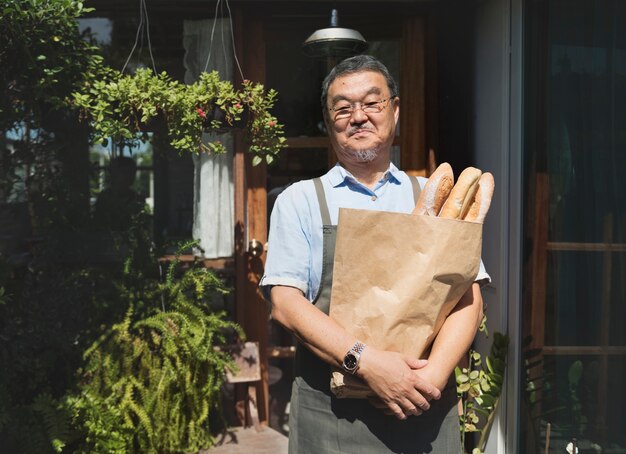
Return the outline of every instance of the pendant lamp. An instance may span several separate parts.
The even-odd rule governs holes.
[[[317,58],[349,57],[363,52],[368,48],[368,44],[362,35],[358,31],[351,29],[339,27],[338,14],[337,9],[331,9],[330,27],[317,30],[310,35],[305,41],[302,46],[303,51],[307,56]]]

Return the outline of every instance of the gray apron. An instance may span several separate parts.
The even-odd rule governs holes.
[[[298,343],[295,359],[295,378],[292,389],[289,424],[289,450],[290,454],[415,453],[435,453],[448,454],[461,452],[460,435],[456,390],[453,374],[439,401],[431,401],[431,408],[422,415],[409,417],[402,421],[374,407],[365,399],[336,399],[330,390],[330,366]],[[336,230],[336,226],[331,225],[329,212],[320,178],[314,180],[323,221],[323,264],[320,289],[313,303],[318,309],[328,314],[332,284]],[[415,178],[411,178],[416,201],[420,191],[419,184]]]

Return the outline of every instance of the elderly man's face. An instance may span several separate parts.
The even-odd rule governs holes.
[[[327,112],[327,124],[331,141],[340,161],[344,163],[357,162],[370,162],[379,157],[388,157],[395,133],[396,126],[399,116],[399,102],[398,98],[390,99],[393,94],[389,90],[384,76],[377,72],[369,71],[365,71],[337,77],[328,88],[327,107],[334,109]]]

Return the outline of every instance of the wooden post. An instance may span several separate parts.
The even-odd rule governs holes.
[[[402,68],[402,74],[400,82],[401,92],[400,108],[401,168],[409,174],[425,176],[427,159],[426,148],[426,107],[425,84],[425,37],[424,18],[417,16],[409,16],[403,22],[402,45],[402,55],[401,62],[406,63]]]
[[[268,343],[268,308],[258,286],[264,267],[265,253],[255,257],[248,252],[248,243],[254,239],[265,245],[267,241],[267,213],[266,166],[262,164],[253,168],[251,164],[251,155],[247,152],[245,140],[240,133],[236,135],[235,145],[234,179],[235,189],[236,251],[235,261],[236,273],[236,320],[243,328],[248,341],[258,342],[260,356],[261,380],[253,385],[256,391],[256,403],[259,423],[266,426],[269,421],[269,403],[267,347]],[[265,83],[265,51],[262,24],[258,21],[244,17],[239,7],[235,12],[236,50],[243,52],[243,66],[244,76],[255,82]],[[244,390],[237,390],[237,400],[245,400]]]

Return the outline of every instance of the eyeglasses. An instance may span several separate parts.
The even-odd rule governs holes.
[[[371,102],[350,104],[346,102],[341,102],[332,107],[328,108],[334,115],[334,120],[336,121],[346,119],[351,117],[355,111],[360,110],[367,114],[374,114],[379,113],[387,106],[389,101],[393,100],[397,96],[393,95],[387,99]]]

